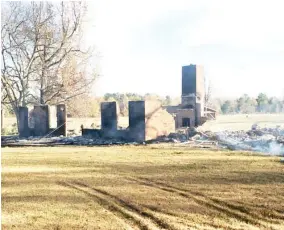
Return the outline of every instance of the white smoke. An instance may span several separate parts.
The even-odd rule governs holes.
[[[224,145],[234,150],[240,150],[253,151],[262,153],[266,155],[280,156],[283,155],[284,157],[284,145],[277,140],[277,136],[279,135],[279,132],[275,132],[275,128],[269,132],[267,130],[263,130],[263,135],[259,136],[248,135],[248,133],[244,131],[223,131],[215,133],[218,141],[219,141],[219,143]],[[283,132],[280,136],[282,136]]]
[[[276,142],[271,142],[269,145],[269,154],[272,155],[284,155],[284,148],[283,144],[280,144]]]

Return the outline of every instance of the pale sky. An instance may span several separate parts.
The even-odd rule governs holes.
[[[215,97],[236,97],[248,92],[249,96],[255,96],[260,92],[266,93],[270,96],[284,97],[284,1],[280,0],[259,1],[249,0],[185,0],[163,1],[145,0],[141,1],[121,0],[96,0],[88,3],[88,24],[86,44],[94,44],[102,56],[99,63],[101,76],[94,89],[95,95],[101,95],[107,92],[118,92],[155,93],[161,95],[179,96],[181,92],[181,69],[183,65],[195,64],[204,66],[206,77],[213,83]]]

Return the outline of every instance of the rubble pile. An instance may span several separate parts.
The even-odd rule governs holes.
[[[38,137],[32,137],[25,139],[21,139],[18,137],[8,138],[2,139],[2,146],[49,146],[70,145],[87,146],[98,145],[96,146],[105,145],[116,145],[139,144],[134,142],[129,143],[118,139],[111,139],[95,138],[91,138],[80,136],[75,136],[65,137],[61,136],[59,137],[44,137],[46,138]]]
[[[251,130],[247,131],[232,131],[212,132],[210,131],[202,132],[197,129],[193,128],[182,129],[175,133],[171,133],[167,135],[160,136],[153,140],[149,140],[142,143],[128,142],[124,140],[111,138],[112,139],[86,137],[73,135],[68,137],[32,137],[25,139],[21,139],[17,136],[1,137],[2,146],[21,146],[38,145],[40,146],[65,145],[121,145],[146,144],[171,143],[179,145],[185,145],[189,147],[208,148],[225,148],[233,150],[238,150],[253,151],[265,153],[272,155],[284,155],[284,129],[279,126],[275,128],[263,128],[253,125]]]
[[[254,151],[272,154],[279,155],[284,154],[284,129],[278,126],[275,128],[262,128],[253,126],[252,129],[246,132],[244,131],[233,131],[235,132],[230,131],[218,132],[215,135],[220,144],[223,144],[234,150],[245,150]]]
[[[127,142],[123,140],[119,139],[111,138],[93,138],[80,136],[76,136],[74,137],[68,137],[62,138],[57,142],[59,143],[73,145],[120,145],[133,144],[137,144],[139,143],[133,142]]]
[[[170,135],[161,137],[151,141],[150,143],[158,143],[169,142],[178,143],[191,146],[191,147],[212,148],[218,147],[219,148],[227,148],[233,150],[238,150],[253,151],[265,153],[275,155],[284,155],[284,129],[279,126],[275,128],[260,128],[259,126],[253,125],[251,130],[247,131],[231,131],[213,132],[209,131],[203,132],[197,130],[199,129],[188,129],[185,131],[180,130],[180,132],[176,133],[171,133]]]

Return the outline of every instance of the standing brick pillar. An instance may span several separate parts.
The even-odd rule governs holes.
[[[19,114],[19,137],[29,137],[30,133],[29,127],[28,124],[28,108],[26,107],[20,107],[18,108]]]
[[[40,106],[34,106],[35,125],[34,132],[35,136],[44,136],[48,134],[50,126],[49,123],[49,106],[47,105],[42,105]]]
[[[67,120],[67,115],[66,108],[65,104],[60,104],[56,106],[57,110],[57,129],[56,134],[59,135],[67,136],[67,130],[66,126]]]
[[[133,140],[138,142],[142,142],[145,141],[146,136],[146,130],[145,132],[146,127],[145,122],[145,101],[129,101],[129,138]]]
[[[118,119],[117,118],[116,102],[104,102],[102,103],[101,104],[101,128],[104,136],[111,137],[116,135]]]

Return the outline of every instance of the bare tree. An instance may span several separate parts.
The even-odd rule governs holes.
[[[31,103],[49,104],[53,102],[61,102],[86,92],[91,86],[95,79],[94,69],[87,69],[88,63],[91,57],[92,53],[90,49],[83,51],[80,42],[82,32],[81,28],[85,11],[86,10],[84,2],[63,2],[59,3],[43,2],[8,2],[3,4],[2,15],[1,35],[2,51],[1,82],[5,93],[1,97],[3,102],[7,97],[17,116],[17,108]],[[73,65],[70,72],[66,71],[71,63]]]
[[[18,106],[25,106],[28,102],[28,98],[33,97],[29,89],[29,83],[32,79],[32,76],[36,71],[33,65],[37,58],[36,55],[36,46],[37,38],[31,39],[26,30],[26,26],[31,16],[25,5],[20,2],[8,2],[3,6],[2,13],[1,35],[2,57],[1,76],[2,90],[2,94],[1,96],[2,102],[6,102],[6,98],[11,105],[17,117],[18,122]]]
[[[71,100],[76,96],[84,95],[88,94],[88,90],[91,89],[92,83],[96,78],[96,73],[88,73],[88,69],[86,65],[88,59],[80,58],[80,62],[76,56],[75,58],[71,56],[66,58],[60,69],[58,73],[61,78],[61,83],[57,89],[46,93],[52,93],[54,94],[49,96],[48,102],[52,104],[56,103],[60,103]],[[89,78],[86,76],[90,76]]]
[[[39,42],[37,49],[39,56],[38,62],[37,64],[39,71],[36,78],[40,92],[39,99],[39,103],[44,104],[49,103],[55,99],[59,98],[63,101],[82,93],[79,89],[85,89],[96,79],[94,74],[88,79],[82,77],[83,70],[80,76],[75,74],[76,78],[75,80],[72,72],[67,78],[73,78],[73,81],[69,80],[68,85],[69,89],[72,81],[72,84],[73,89],[66,96],[66,77],[62,76],[62,68],[69,64],[71,60],[72,64],[80,62],[80,67],[82,71],[82,63],[86,63],[90,56],[90,50],[83,51],[80,46],[80,37],[82,21],[85,10],[84,2],[61,2],[61,4],[57,6],[47,2],[41,2],[37,4],[34,4],[33,8],[38,17],[33,26],[35,35],[39,37]]]

